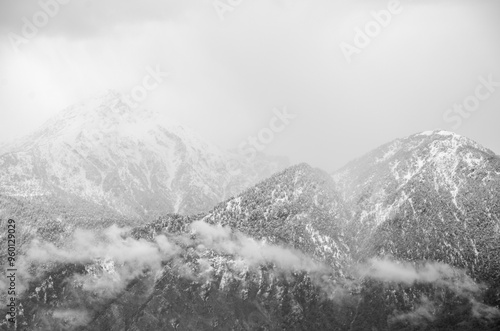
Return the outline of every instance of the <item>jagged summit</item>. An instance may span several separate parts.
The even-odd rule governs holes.
[[[367,169],[369,164],[373,166],[384,164],[392,163],[399,159],[408,163],[416,163],[421,165],[432,161],[441,163],[447,160],[464,158],[469,159],[477,158],[479,154],[486,157],[495,155],[495,153],[479,144],[471,139],[452,132],[439,130],[427,131],[411,135],[407,137],[396,139],[352,161],[342,168],[335,172],[335,177],[340,176],[344,170],[354,167],[359,167],[362,163]],[[404,158],[409,158],[413,161],[405,161]]]
[[[193,213],[208,209],[217,203],[241,191],[285,166],[278,161],[260,157],[257,164],[248,162],[241,156],[225,151],[201,138],[191,130],[157,113],[128,105],[121,94],[115,91],[109,91],[105,94],[89,99],[67,108],[51,118],[36,131],[6,147],[0,157],[0,193],[24,197],[49,195],[60,195],[60,191],[112,208],[121,214],[138,216],[162,214],[170,212]]]
[[[468,138],[447,131],[429,131],[393,141],[350,163],[332,175],[346,204],[353,214],[353,223],[360,227],[360,231],[391,233],[396,233],[402,222],[415,233],[398,234],[393,236],[407,238],[406,242],[386,237],[386,233],[380,237],[392,240],[388,244],[376,243],[390,249],[393,254],[407,257],[409,255],[423,259],[434,259],[446,257],[464,266],[470,266],[470,252],[482,252],[476,246],[487,232],[498,233],[498,217],[500,210],[498,203],[498,195],[500,191],[500,159],[491,151]],[[438,231],[447,231],[454,234],[450,237],[436,239],[438,250],[434,251],[427,246],[417,248],[421,242],[430,241],[429,237],[440,237]],[[477,262],[476,268],[484,268],[486,274],[492,270],[486,258],[481,263]],[[481,235],[471,232],[480,220],[481,224]],[[360,246],[369,245],[361,239]],[[357,238],[369,237],[368,233]],[[465,246],[468,253],[463,252]],[[487,256],[486,249],[482,253]]]
[[[426,137],[431,140],[452,141],[454,147],[455,146],[459,145],[472,147],[483,151],[489,153],[493,154],[493,152],[479,144],[473,140],[467,137],[458,134],[454,132],[441,130],[435,130],[433,131],[427,131],[416,134],[409,137],[407,139],[411,138],[416,139]]]
[[[452,136],[460,136],[457,134],[453,132],[438,129],[436,130],[425,131],[417,134],[418,135],[424,135],[428,136],[433,135]]]
[[[332,175],[347,204],[358,210],[359,223],[377,226],[391,219],[403,209],[416,217],[420,214],[417,203],[427,202],[427,198],[422,198],[423,193],[427,197],[433,196],[433,204],[447,206],[440,209],[442,213],[461,215],[471,200],[468,196],[472,190],[477,191],[476,195],[500,184],[500,159],[492,152],[468,138],[445,131],[429,131],[393,141],[380,147],[356,160],[351,162]]]
[[[153,118],[157,117],[156,122],[160,116],[144,109],[139,109],[133,110],[127,104],[122,101],[122,95],[115,91],[111,90],[106,93],[98,96],[93,97],[66,108],[56,114],[50,118],[37,129],[19,140],[12,142],[4,148],[4,151],[11,152],[29,149],[41,145],[53,142],[58,141],[73,145],[84,137],[82,134],[96,132],[104,132],[116,134],[120,134],[120,128],[128,124],[142,122],[145,124],[147,122],[154,123]],[[164,125],[170,121],[163,120]],[[130,135],[135,133],[131,130]]]
[[[209,223],[217,223],[233,227],[251,236],[276,244],[292,245],[322,260],[326,260],[337,266],[344,263],[347,255],[345,242],[338,224],[345,222],[346,214],[332,178],[323,170],[311,167],[308,163],[301,163],[292,166],[266,179],[235,197],[220,204],[205,216],[203,220]]]

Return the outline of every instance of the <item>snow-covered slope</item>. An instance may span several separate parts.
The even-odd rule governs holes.
[[[352,162],[333,174],[334,179],[340,185],[346,200],[352,200],[369,187],[376,190],[373,195],[378,198],[383,198],[385,193],[393,191],[394,187],[389,187],[389,183],[396,183],[398,188],[402,188],[413,181],[423,177],[427,173],[435,183],[435,189],[448,189],[455,197],[462,185],[458,177],[462,175],[462,171],[488,165],[495,156],[493,152],[483,147],[469,139],[450,132],[442,131],[428,131],[405,138],[393,141]],[[372,187],[374,183],[380,183],[385,182],[386,186]],[[500,174],[494,171],[489,176],[495,176]]]
[[[0,158],[0,194],[22,198],[34,198],[42,196],[56,197],[67,194],[116,210],[119,214],[136,217],[152,216],[174,212],[189,214],[207,210],[217,203],[236,194],[282,168],[284,164],[282,159],[261,158],[250,164],[239,156],[222,150],[208,143],[186,128],[155,113],[142,109],[131,109],[116,92],[110,92],[105,95],[74,105],[52,118],[34,133],[3,148]]]
[[[262,239],[274,244],[289,245],[309,254],[338,268],[348,260],[349,252],[348,244],[349,239],[344,236],[342,227],[345,223],[347,214],[343,207],[342,201],[333,181],[326,172],[303,163],[290,167],[283,171],[276,174],[234,198],[220,204],[205,216],[203,220],[209,223],[226,225],[239,230],[255,238]]]
[[[395,140],[352,162],[333,175],[351,215],[350,236],[356,239],[361,256],[368,254],[391,254],[404,259],[445,261],[454,265],[466,268],[474,274],[500,283],[500,272],[499,251],[495,246],[500,240],[500,159],[491,151],[469,139],[446,131],[430,131]]]
[[[351,163],[332,176],[321,170],[302,164],[285,169],[203,214],[186,216],[170,214],[134,229],[128,237],[116,236],[116,247],[134,249],[128,264],[121,249],[108,249],[97,259],[59,265],[31,285],[22,301],[24,310],[19,320],[28,329],[68,329],[72,318],[86,316],[74,329],[101,330],[460,330],[500,330],[500,234],[500,161],[493,153],[466,138],[438,130],[394,141]],[[158,258],[161,262],[147,266],[139,262],[154,260],[155,252],[163,252]],[[100,281],[113,291],[112,296],[103,295]],[[110,252],[114,252],[116,261],[110,261]]]

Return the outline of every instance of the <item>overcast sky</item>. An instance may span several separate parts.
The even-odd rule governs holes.
[[[401,1],[399,5],[390,1],[278,0],[39,0],[0,0],[0,141],[25,134],[65,107],[109,89],[128,93],[145,79],[150,69],[158,68],[170,74],[159,86],[148,92],[144,105],[190,127],[202,136],[224,148],[236,148],[250,136],[268,129],[277,109],[285,109],[295,117],[267,143],[265,153],[289,156],[293,162],[307,162],[331,171],[386,142],[418,132],[440,128],[467,136],[500,154],[500,0]],[[461,105],[464,101],[468,105],[453,109],[454,104]]]

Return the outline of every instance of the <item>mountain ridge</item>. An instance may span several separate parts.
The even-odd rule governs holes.
[[[211,330],[215,329],[242,330],[309,330],[496,330],[500,325],[500,250],[496,251],[500,237],[500,160],[490,151],[465,138],[438,130],[414,135],[388,143],[352,162],[333,174],[303,163],[289,167],[214,205],[210,210],[190,215],[168,214],[129,230],[113,227],[97,233],[77,232],[68,240],[76,243],[76,247],[53,247],[50,243],[36,242],[26,250],[34,269],[38,271],[22,300],[24,317],[19,320],[29,329],[130,330]]]
[[[138,108],[132,109],[122,101],[120,94],[111,92],[103,96],[91,99],[68,108],[51,118],[35,132],[5,147],[0,159],[1,166],[0,179],[3,194],[23,196],[52,194],[57,189],[80,196],[95,203],[105,205],[125,216],[142,217],[170,212],[193,213],[208,209],[216,203],[237,193],[282,167],[287,162],[281,159],[261,156],[249,164],[242,156],[226,152],[206,142],[191,131],[174,122],[168,122],[159,114]]]

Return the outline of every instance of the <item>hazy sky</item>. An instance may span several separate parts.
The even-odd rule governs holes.
[[[443,1],[435,0],[392,1],[263,0],[0,0],[0,141],[25,134],[65,107],[110,88],[128,93],[146,80],[152,86],[148,71],[158,68],[170,74],[159,86],[151,89],[143,103],[149,108],[162,112],[197,131],[200,135],[224,148],[236,148],[251,135],[255,136],[267,128],[275,128],[274,139],[267,139],[265,152],[289,156],[294,163],[304,161],[330,171],[386,142],[418,132],[440,128],[467,136],[500,154],[500,0]],[[277,109],[284,109],[296,116],[285,126],[270,126]],[[461,110],[452,106],[465,103]]]

